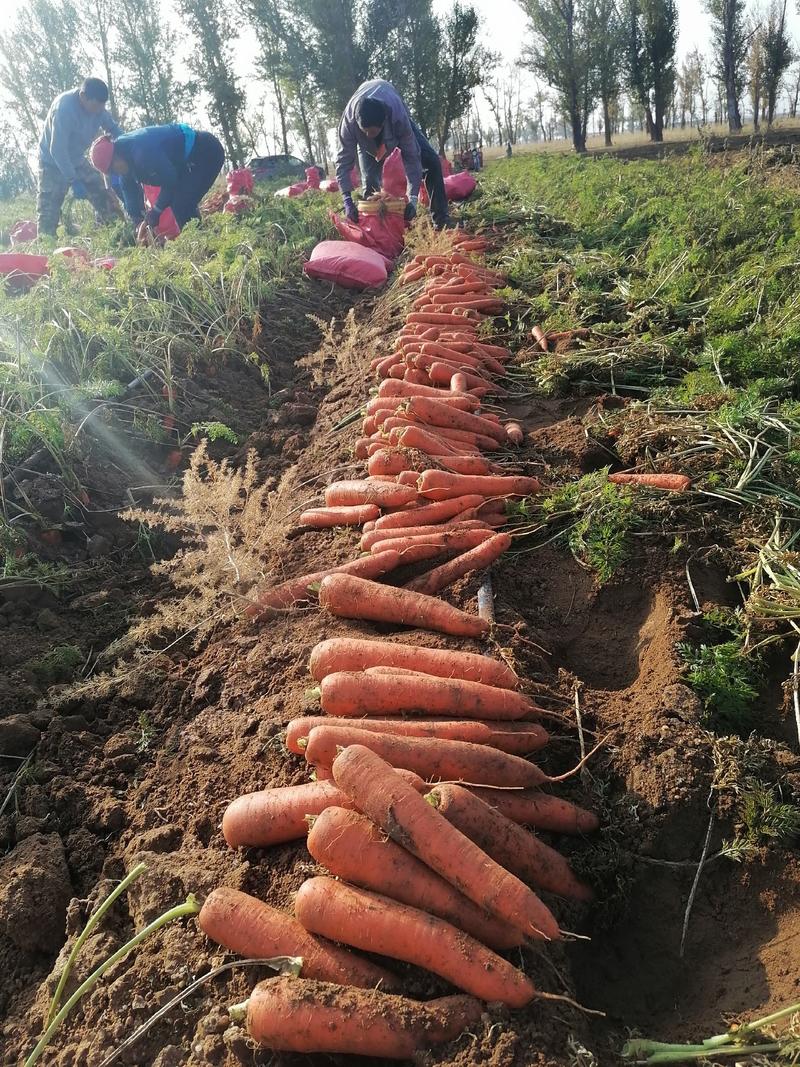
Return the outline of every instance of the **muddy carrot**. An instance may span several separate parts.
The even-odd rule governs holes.
[[[377,519],[381,513],[381,508],[374,504],[365,504],[354,506],[328,507],[306,510],[299,517],[298,522],[299,526],[307,526],[319,529],[347,525],[362,525],[364,522]]]
[[[416,494],[410,487],[400,486],[394,483],[378,483],[370,481],[352,481],[335,481],[324,490],[325,503],[327,507],[340,507],[376,504],[380,507],[396,507],[413,502],[416,498]]]
[[[388,529],[408,525],[425,525],[445,522],[469,508],[475,508],[485,503],[484,495],[475,493],[450,498],[444,501],[424,505],[406,513],[405,517],[399,514],[385,515],[376,521],[375,529]]]
[[[544,747],[548,740],[548,734],[543,728],[533,723],[443,719],[439,720],[394,718],[380,719],[360,718],[353,721],[353,726],[362,731],[413,737],[439,738],[445,740],[455,740],[484,745],[515,755],[527,755]],[[299,755],[305,755],[305,740],[315,727],[332,725],[328,716],[307,716],[292,721],[287,728],[286,741],[287,749]],[[572,806],[573,812],[570,832],[576,832],[574,813],[577,809]],[[539,794],[539,798],[548,798],[548,794]]]
[[[511,546],[511,538],[508,534],[502,533],[489,538],[474,548],[461,554],[457,558],[439,566],[406,584],[406,588],[434,595],[468,573],[488,567],[504,552]]]
[[[600,822],[595,814],[569,802],[536,789],[506,790],[478,787],[470,787],[472,792],[513,821],[520,824],[560,833],[573,834],[589,833],[598,829]]]
[[[399,624],[436,630],[456,636],[478,637],[490,628],[485,620],[452,607],[439,599],[341,574],[332,574],[323,579],[320,588],[320,604],[336,616]]]
[[[549,344],[546,335],[540,325],[535,325],[532,330],[532,337],[537,343],[541,351],[545,352],[549,352]]]
[[[692,480],[689,476],[678,474],[636,473],[613,473],[608,476],[608,481],[617,484],[640,486],[676,492],[684,492],[690,487]]]
[[[487,475],[499,469],[479,456],[467,455],[449,455],[438,456],[435,461],[441,466],[455,473],[467,475]]]
[[[427,499],[438,501],[445,500],[457,495],[476,494],[480,493],[487,497],[527,496],[539,492],[541,485],[536,478],[520,476],[463,476],[442,471],[424,471],[419,480],[419,494]]]
[[[374,543],[370,551],[375,554],[388,549],[400,552],[418,545],[435,545],[449,551],[461,552],[476,547],[494,536],[490,529],[481,528],[468,530],[446,529],[436,534],[428,535],[415,535],[403,537],[397,537],[394,531],[389,532],[384,540]]]
[[[505,424],[505,429],[507,437],[510,443],[516,446],[521,446],[524,441],[524,434],[522,428],[518,422],[509,422]]]
[[[440,534],[445,531],[488,529],[488,524],[478,519],[473,519],[462,521],[454,519],[447,523],[437,525],[400,527],[393,529],[389,532],[375,529],[363,532],[360,544],[361,549],[367,551],[377,542],[385,540],[390,536],[399,538]]]
[[[308,977],[339,984],[364,987],[399,988],[398,980],[386,970],[360,957],[346,949],[315,936],[293,917],[280,912],[254,897],[229,887],[219,887],[211,892],[204,902],[198,917],[198,922],[205,935],[231,951],[246,958],[268,958],[280,956],[301,956],[303,960],[303,973]]]
[[[423,397],[411,397],[408,402],[407,409],[414,417],[429,425],[470,431],[493,437],[502,445],[505,441],[505,431],[495,423],[472,413],[460,411],[439,403],[435,398]]]

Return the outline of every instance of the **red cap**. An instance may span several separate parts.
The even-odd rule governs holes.
[[[96,139],[91,146],[89,156],[91,162],[95,169],[104,174],[108,174],[114,155],[114,148],[112,140],[107,134]]]

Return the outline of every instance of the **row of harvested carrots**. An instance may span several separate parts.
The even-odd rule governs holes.
[[[529,978],[499,954],[521,945],[562,938],[558,922],[536,891],[584,901],[592,895],[563,857],[524,827],[569,834],[590,833],[599,823],[593,814],[540,789],[556,780],[526,758],[549,741],[538,706],[520,691],[520,679],[508,665],[489,656],[384,640],[346,637],[323,641],[312,651],[310,665],[320,712],[291,721],[285,737],[288,751],[305,757],[314,779],[303,785],[260,790],[231,802],[223,819],[223,834],[231,847],[266,847],[305,838],[312,858],[330,873],[304,882],[297,895],[293,917],[235,889],[219,888],[207,897],[199,918],[204,932],[227,949],[252,958],[302,957],[302,978],[275,978],[259,984],[244,1008],[236,1009],[255,1039],[273,1049],[409,1058],[478,1024],[485,1001],[521,1008],[540,995]],[[513,428],[481,410],[481,398],[495,386],[508,353],[477,339],[478,317],[500,310],[492,289],[503,281],[472,258],[485,242],[457,237],[453,253],[413,260],[402,280],[432,279],[412,311],[395,353],[372,368],[385,380],[368,406],[356,454],[368,460],[368,478],[328,485],[323,505],[300,515],[303,527],[360,526],[362,557],[303,576],[264,592],[250,614],[278,611],[318,594],[320,605],[333,615],[480,639],[490,628],[490,621],[441,601],[436,594],[465,574],[488,567],[511,543],[497,528],[505,521],[505,499],[537,492],[537,479],[499,474],[484,454],[518,443]],[[396,974],[358,955],[358,950],[418,966],[443,978],[466,994],[422,1002],[402,996],[403,984]],[[408,563],[433,567],[401,587],[378,582]]]

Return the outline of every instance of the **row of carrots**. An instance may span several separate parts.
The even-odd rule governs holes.
[[[520,678],[505,662],[487,655],[363,637],[322,640],[312,651],[309,665],[320,713],[292,720],[286,734],[287,751],[305,757],[313,778],[304,785],[266,789],[234,799],[225,812],[222,829],[229,846],[263,848],[305,838],[311,857],[328,872],[301,885],[291,916],[233,888],[219,887],[205,901],[199,919],[205,934],[232,952],[251,958],[302,957],[301,978],[269,978],[236,1011],[255,1040],[272,1049],[410,1058],[418,1051],[452,1039],[477,1024],[487,1001],[520,1008],[545,995],[502,954],[520,946],[562,939],[564,931],[538,891],[581,902],[592,897],[563,856],[525,827],[565,834],[589,833],[599,826],[595,815],[541,789],[558,781],[526,758],[549,743],[540,708],[520,690]],[[322,503],[299,516],[304,528],[361,527],[360,557],[301,577],[264,591],[250,613],[261,618],[318,595],[320,608],[341,619],[359,619],[480,640],[490,631],[490,620],[447,604],[437,594],[464,575],[489,567],[511,544],[503,525],[506,500],[538,492],[537,479],[505,473],[488,457],[521,443],[522,429],[483,409],[483,397],[497,394],[509,352],[483,341],[479,322],[503,308],[494,291],[504,280],[479,262],[486,241],[455,234],[451,253],[412,259],[402,283],[425,281],[392,355],[374,361],[379,393],[367,404],[356,454],[367,461],[367,477],[328,485]],[[464,994],[423,1002],[403,996],[403,980],[358,952],[416,965],[443,978]],[[379,581],[410,564],[427,568],[400,586]]]

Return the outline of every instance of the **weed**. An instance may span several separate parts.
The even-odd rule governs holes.
[[[687,668],[687,680],[703,702],[706,723],[718,732],[744,733],[752,727],[754,704],[758,696],[759,666],[756,655],[744,656],[741,640],[731,640],[717,644],[702,644],[696,648],[686,643],[679,644],[678,648]]]
[[[142,753],[146,752],[150,746],[155,735],[155,730],[146,712],[142,711],[138,718],[138,723],[140,734],[137,744],[137,752]]]
[[[231,428],[222,422],[213,421],[209,422],[194,423],[190,430],[190,434],[196,437],[201,436],[205,436],[212,442],[219,440],[223,440],[235,445],[239,443],[239,437]]]
[[[85,658],[79,647],[75,645],[68,644],[56,646],[39,658],[28,661],[25,666],[31,673],[42,688],[58,683],[65,683],[73,680],[83,663]]]

